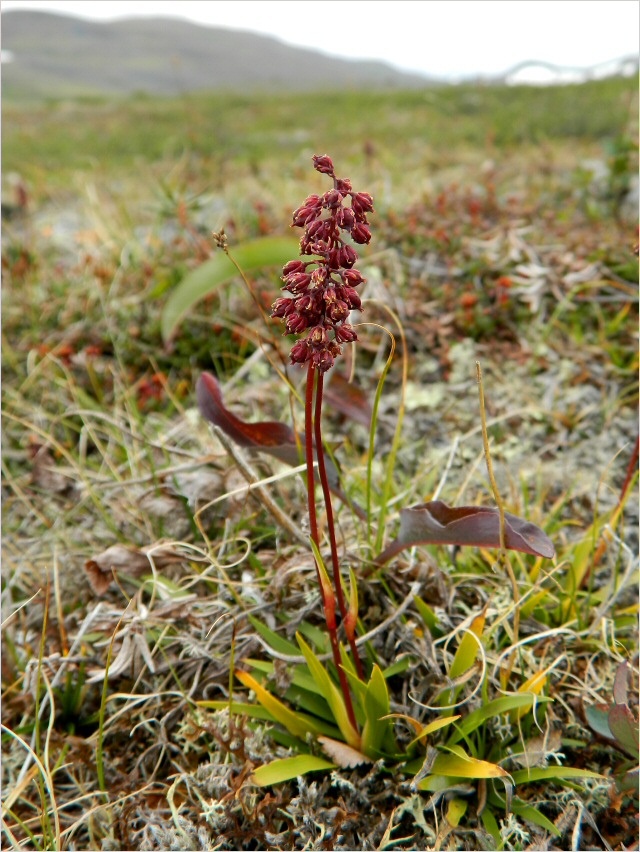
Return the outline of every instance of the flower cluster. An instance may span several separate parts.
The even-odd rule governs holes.
[[[311,194],[294,213],[292,227],[305,228],[300,243],[300,255],[316,255],[314,261],[292,260],[283,267],[284,290],[292,295],[276,299],[272,306],[272,316],[284,320],[287,334],[308,333],[293,346],[290,355],[292,363],[309,363],[323,372],[330,370],[341,351],[341,344],[357,340],[356,332],[347,321],[351,310],[361,310],[361,300],[355,288],[365,281],[361,273],[352,268],[359,257],[353,247],[345,243],[340,232],[347,232],[355,244],[368,244],[371,238],[366,213],[373,211],[373,198],[366,192],[353,192],[350,180],[336,178],[332,161],[329,157],[315,155],[313,161],[316,170],[333,178],[333,187],[321,196]],[[345,198],[350,198],[350,206],[344,206]]]

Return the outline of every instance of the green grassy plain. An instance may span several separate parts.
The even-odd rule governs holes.
[[[3,848],[28,849],[570,849],[578,834],[585,849],[629,849],[636,835],[637,796],[628,783],[629,754],[588,727],[585,706],[612,703],[616,673],[629,661],[629,707],[637,720],[637,475],[628,472],[637,436],[637,210],[630,196],[638,170],[638,81],[617,79],[556,88],[457,86],[398,93],[355,92],[251,97],[217,95],[3,104],[3,603]],[[500,696],[533,689],[544,708],[483,718],[460,741],[474,757],[499,764],[519,779],[512,811],[505,810],[504,787],[479,778],[453,779],[445,788],[420,792],[400,767],[372,765],[306,776],[263,791],[250,783],[253,769],[287,753],[292,744],[255,721],[203,709],[196,701],[227,698],[233,659],[269,657],[247,616],[253,615],[288,637],[322,624],[310,552],[276,522],[195,410],[194,386],[202,369],[218,375],[229,407],[247,420],[302,421],[297,370],[282,378],[289,343],[261,313],[279,294],[278,270],[266,269],[252,278],[253,299],[238,276],[198,305],[179,326],[170,347],[161,339],[161,313],[171,291],[215,250],[210,231],[226,230],[231,250],[259,237],[288,235],[291,212],[309,194],[327,188],[310,166],[315,153],[330,153],[338,173],[374,196],[373,239],[359,263],[368,280],[363,321],[389,328],[399,347],[382,392],[373,459],[367,432],[339,392],[327,403],[325,430],[352,500],[366,503],[368,467],[382,481],[402,403],[405,413],[387,506],[373,500],[373,520],[387,516],[386,543],[395,535],[398,509],[438,496],[452,505],[491,503],[479,425],[475,362],[483,364],[493,462],[506,508],[542,526],[556,545],[554,561],[512,554],[518,597],[487,551],[416,548],[372,575],[372,531],[342,505],[338,508],[339,548],[359,578],[361,630],[367,633],[396,610],[418,582],[418,598],[370,642],[381,668],[408,661],[389,681],[393,710],[431,723],[456,649],[473,619],[484,611],[483,654],[456,697],[463,717]],[[366,413],[389,354],[388,335],[372,324],[361,329],[351,403]],[[253,458],[260,475],[281,474],[269,491],[296,528],[306,529],[304,485],[284,468]],[[599,777],[567,782],[557,766],[591,770]],[[275,673],[273,690],[288,688],[285,668]]]

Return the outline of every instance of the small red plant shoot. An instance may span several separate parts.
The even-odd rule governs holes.
[[[292,227],[303,228],[299,254],[312,258],[290,260],[283,268],[283,290],[290,294],[279,298],[272,304],[272,316],[284,320],[287,334],[299,335],[300,339],[293,345],[290,355],[292,364],[308,365],[305,404],[305,454],[307,469],[307,490],[311,537],[319,554],[320,546],[315,498],[314,454],[325,503],[333,572],[333,588],[319,558],[316,564],[327,626],[349,716],[355,728],[355,718],[346,678],[342,666],[337,636],[336,599],[359,676],[364,676],[355,641],[356,614],[351,604],[348,610],[342,585],[329,487],[323,449],[321,423],[324,374],[331,368],[342,351],[342,345],[357,340],[356,331],[348,321],[352,310],[361,310],[361,300],[356,290],[365,280],[361,273],[353,268],[358,258],[356,250],[345,239],[346,234],[355,244],[368,244],[371,238],[367,214],[373,211],[373,199],[367,192],[354,192],[350,179],[336,177],[331,157],[313,156],[314,169],[332,179],[334,185],[322,195],[310,195],[293,214]]]

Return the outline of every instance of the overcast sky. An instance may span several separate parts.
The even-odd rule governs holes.
[[[203,24],[249,30],[278,37],[285,42],[347,57],[382,59],[402,69],[420,71],[431,76],[452,79],[491,75],[507,70],[522,60],[536,59],[564,66],[587,67],[639,52],[640,4],[634,0],[194,0],[2,0],[2,12],[14,9],[37,9],[71,14],[99,21],[132,16],[173,16]]]

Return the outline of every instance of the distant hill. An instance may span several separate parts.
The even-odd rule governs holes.
[[[341,59],[311,50],[290,46],[275,38],[238,30],[202,26],[175,18],[131,18],[108,22],[95,22],[69,16],[36,11],[13,10],[2,14],[3,96],[11,98],[65,97],[80,95],[124,95],[139,92],[160,95],[174,95],[197,90],[277,90],[298,91],[337,88],[411,88],[436,83],[420,75],[402,72],[382,62]]]

